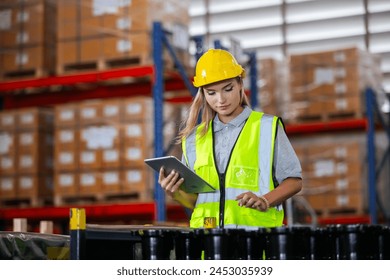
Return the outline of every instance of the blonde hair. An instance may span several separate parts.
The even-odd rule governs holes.
[[[210,121],[215,117],[216,113],[208,104],[204,95],[203,87],[200,87],[188,111],[188,114],[186,118],[182,123],[182,128],[178,134],[176,141],[177,143],[181,143],[183,138],[188,137],[197,126],[198,124],[199,115],[201,114],[201,122],[204,126],[201,132],[201,136],[205,135],[209,127]],[[241,94],[240,106],[249,106],[249,101],[245,93],[243,82],[240,76],[235,78],[241,86],[240,94]]]

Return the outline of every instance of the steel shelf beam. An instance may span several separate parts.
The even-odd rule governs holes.
[[[130,219],[136,217],[151,220],[155,219],[155,202],[143,203],[134,203],[122,204],[92,205],[86,205],[81,207],[85,209],[88,219],[97,220],[106,220],[108,216],[111,219],[122,218],[126,218]],[[0,220],[12,220],[15,218],[25,218],[29,220],[69,220],[69,211],[72,206],[66,206],[56,207],[43,207],[21,208],[4,208],[0,209]],[[179,205],[167,205],[167,211],[168,217],[178,219],[186,219],[186,215],[184,209]]]
[[[288,135],[293,135],[306,134],[322,132],[333,132],[337,131],[356,130],[363,130],[367,128],[368,124],[367,119],[364,118],[360,119],[353,119],[337,120],[326,122],[314,122],[298,124],[286,124],[286,131]]]
[[[81,73],[70,75],[58,76],[54,76],[42,78],[29,79],[13,81],[6,81],[0,83],[0,93],[6,93],[12,91],[31,88],[40,88],[56,86],[68,86],[85,83],[98,83],[104,81],[129,77],[143,77],[154,74],[154,69],[153,64],[149,66],[143,66],[119,69],[113,69],[102,71],[97,71],[86,73]]]

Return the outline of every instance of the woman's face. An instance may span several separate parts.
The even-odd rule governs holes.
[[[207,102],[212,109],[217,113],[219,118],[223,123],[227,123],[231,121],[243,111],[243,107],[241,105],[241,90],[242,86],[236,78],[230,79],[203,86],[203,91]]]

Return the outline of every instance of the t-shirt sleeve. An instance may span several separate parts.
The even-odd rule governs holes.
[[[302,170],[300,162],[292,146],[290,141],[287,136],[283,127],[279,125],[275,141],[274,158],[273,166],[274,174],[274,178],[277,182],[279,184],[286,179],[291,177],[298,178],[302,178]]]

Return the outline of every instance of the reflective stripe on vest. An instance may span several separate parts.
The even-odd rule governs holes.
[[[283,212],[276,209],[272,208],[266,213],[253,209],[238,206],[238,202],[235,200],[236,196],[244,192],[250,191],[260,196],[268,192],[274,188],[272,177],[272,167],[274,148],[275,135],[278,123],[278,118],[276,117],[253,111],[246,122],[242,131],[232,152],[226,173],[225,192],[225,204],[224,223],[227,228],[236,227],[242,227],[246,228],[257,227],[265,227],[278,226],[282,224],[283,216]],[[203,126],[197,127],[196,140],[196,149],[195,162],[193,168],[195,172],[218,189],[215,193],[209,193],[199,194],[193,214],[189,225],[196,228],[203,227],[203,217],[219,217],[219,204],[220,200],[219,183],[219,179],[215,163],[213,149],[213,138],[212,125],[210,124],[208,132],[204,136],[200,137],[200,132]],[[186,143],[183,139],[183,153],[187,160]]]

